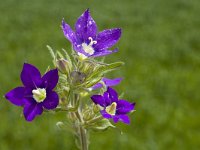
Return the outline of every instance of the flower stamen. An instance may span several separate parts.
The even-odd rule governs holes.
[[[93,47],[91,47],[95,44],[97,44],[97,41],[95,41],[91,38],[93,37],[89,37],[88,40],[91,42],[89,44],[83,43],[82,42],[82,47],[84,51],[90,55],[93,55],[94,53],[95,52]]]
[[[108,114],[113,115],[115,115],[116,111],[117,103],[115,102],[114,101],[111,105],[107,106],[105,110]]]
[[[43,102],[46,98],[46,89],[44,88],[38,88],[34,90],[32,90],[33,97],[35,101],[39,103]]]
[[[91,41],[90,42],[89,45],[92,46],[93,44],[97,44],[97,41],[93,40],[92,37],[87,38]]]

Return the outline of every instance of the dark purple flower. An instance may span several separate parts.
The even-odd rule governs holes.
[[[107,50],[113,46],[113,45],[117,43],[120,38],[121,34],[121,29],[119,28],[109,29],[98,33],[97,25],[93,19],[90,15],[89,9],[87,9],[78,19],[75,25],[75,31],[73,31],[69,25],[64,22],[64,19],[62,22],[62,28],[65,36],[72,44],[75,51],[77,51],[78,55],[82,56],[83,58],[104,56],[118,51],[117,49],[113,50],[114,51],[109,50]]]
[[[118,85],[122,80],[122,78],[108,79],[110,78],[103,78],[101,81],[93,86],[92,85],[92,90],[99,89],[97,88],[102,88],[103,87],[103,83],[106,87]]]
[[[32,121],[37,115],[41,115],[43,111],[43,109],[48,109],[48,110],[56,108],[59,102],[59,98],[57,94],[53,89],[54,89],[58,82],[58,73],[57,69],[51,70],[42,76],[37,68],[30,64],[24,63],[23,69],[21,73],[21,80],[23,84],[23,86],[17,87],[7,93],[5,96],[9,101],[15,105],[19,106],[23,106],[24,108],[23,112],[26,120],[28,121]]]
[[[108,87],[106,92],[104,92],[103,96],[101,95],[93,95],[91,98],[95,104],[99,105],[104,108],[100,111],[103,117],[109,119],[111,119],[111,117],[116,124],[118,121],[122,121],[123,123],[130,124],[130,120],[127,114],[128,113],[134,110],[135,103],[131,103],[125,100],[119,99],[118,100],[118,95],[116,91],[113,89],[109,87]]]

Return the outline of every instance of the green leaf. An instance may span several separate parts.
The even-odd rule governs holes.
[[[115,69],[120,67],[125,64],[123,63],[125,62],[116,62],[114,63],[101,65],[96,68],[93,73],[89,76],[87,80],[89,80],[98,76],[104,75],[103,74]]]

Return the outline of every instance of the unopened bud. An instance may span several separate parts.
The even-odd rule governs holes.
[[[99,112],[100,110],[99,106],[95,104],[93,104],[92,108],[93,106],[93,111],[95,114]]]
[[[85,111],[83,114],[83,119],[86,121],[90,120],[93,116],[92,112],[88,111]]]
[[[79,83],[83,83],[86,77],[87,76],[83,73],[78,71],[73,71],[72,73],[71,71],[71,75],[70,73],[72,80],[72,82],[76,84]]]
[[[91,75],[89,74],[93,73],[94,69],[95,69],[96,65],[94,62],[86,61],[82,63],[82,66],[81,71],[88,75]]]
[[[64,74],[69,74],[70,70],[71,70],[71,66],[70,62],[65,59],[62,58],[60,59],[55,63],[57,63],[57,67],[60,72]]]

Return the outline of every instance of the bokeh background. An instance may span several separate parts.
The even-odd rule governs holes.
[[[120,41],[117,45],[121,51],[105,58],[109,62],[121,60],[125,61],[126,65],[114,73],[109,75],[112,77],[125,77],[121,85],[116,87],[118,91],[125,91],[125,99],[137,102],[136,109],[138,110],[130,116],[132,122],[130,126],[119,123],[117,129],[113,129],[103,132],[92,132],[90,137],[91,141],[90,148],[92,150],[161,150],[198,150],[200,147],[200,109],[199,105],[200,95],[200,12],[200,0],[194,0],[92,0],[36,0],[32,1],[26,0],[0,0],[0,150],[76,150],[72,135],[68,132],[58,130],[55,125],[57,121],[64,119],[64,115],[45,114],[41,117],[37,117],[32,123],[27,123],[21,115],[22,109],[14,106],[4,99],[3,96],[9,90],[21,84],[19,76],[24,61],[34,64],[44,72],[47,66],[52,63],[50,55],[46,47],[47,44],[56,49],[64,48],[69,50],[70,44],[64,37],[60,27],[63,16],[69,24],[73,26],[77,18],[85,9],[90,8],[93,17],[101,30],[107,28],[120,27],[124,30]]]

